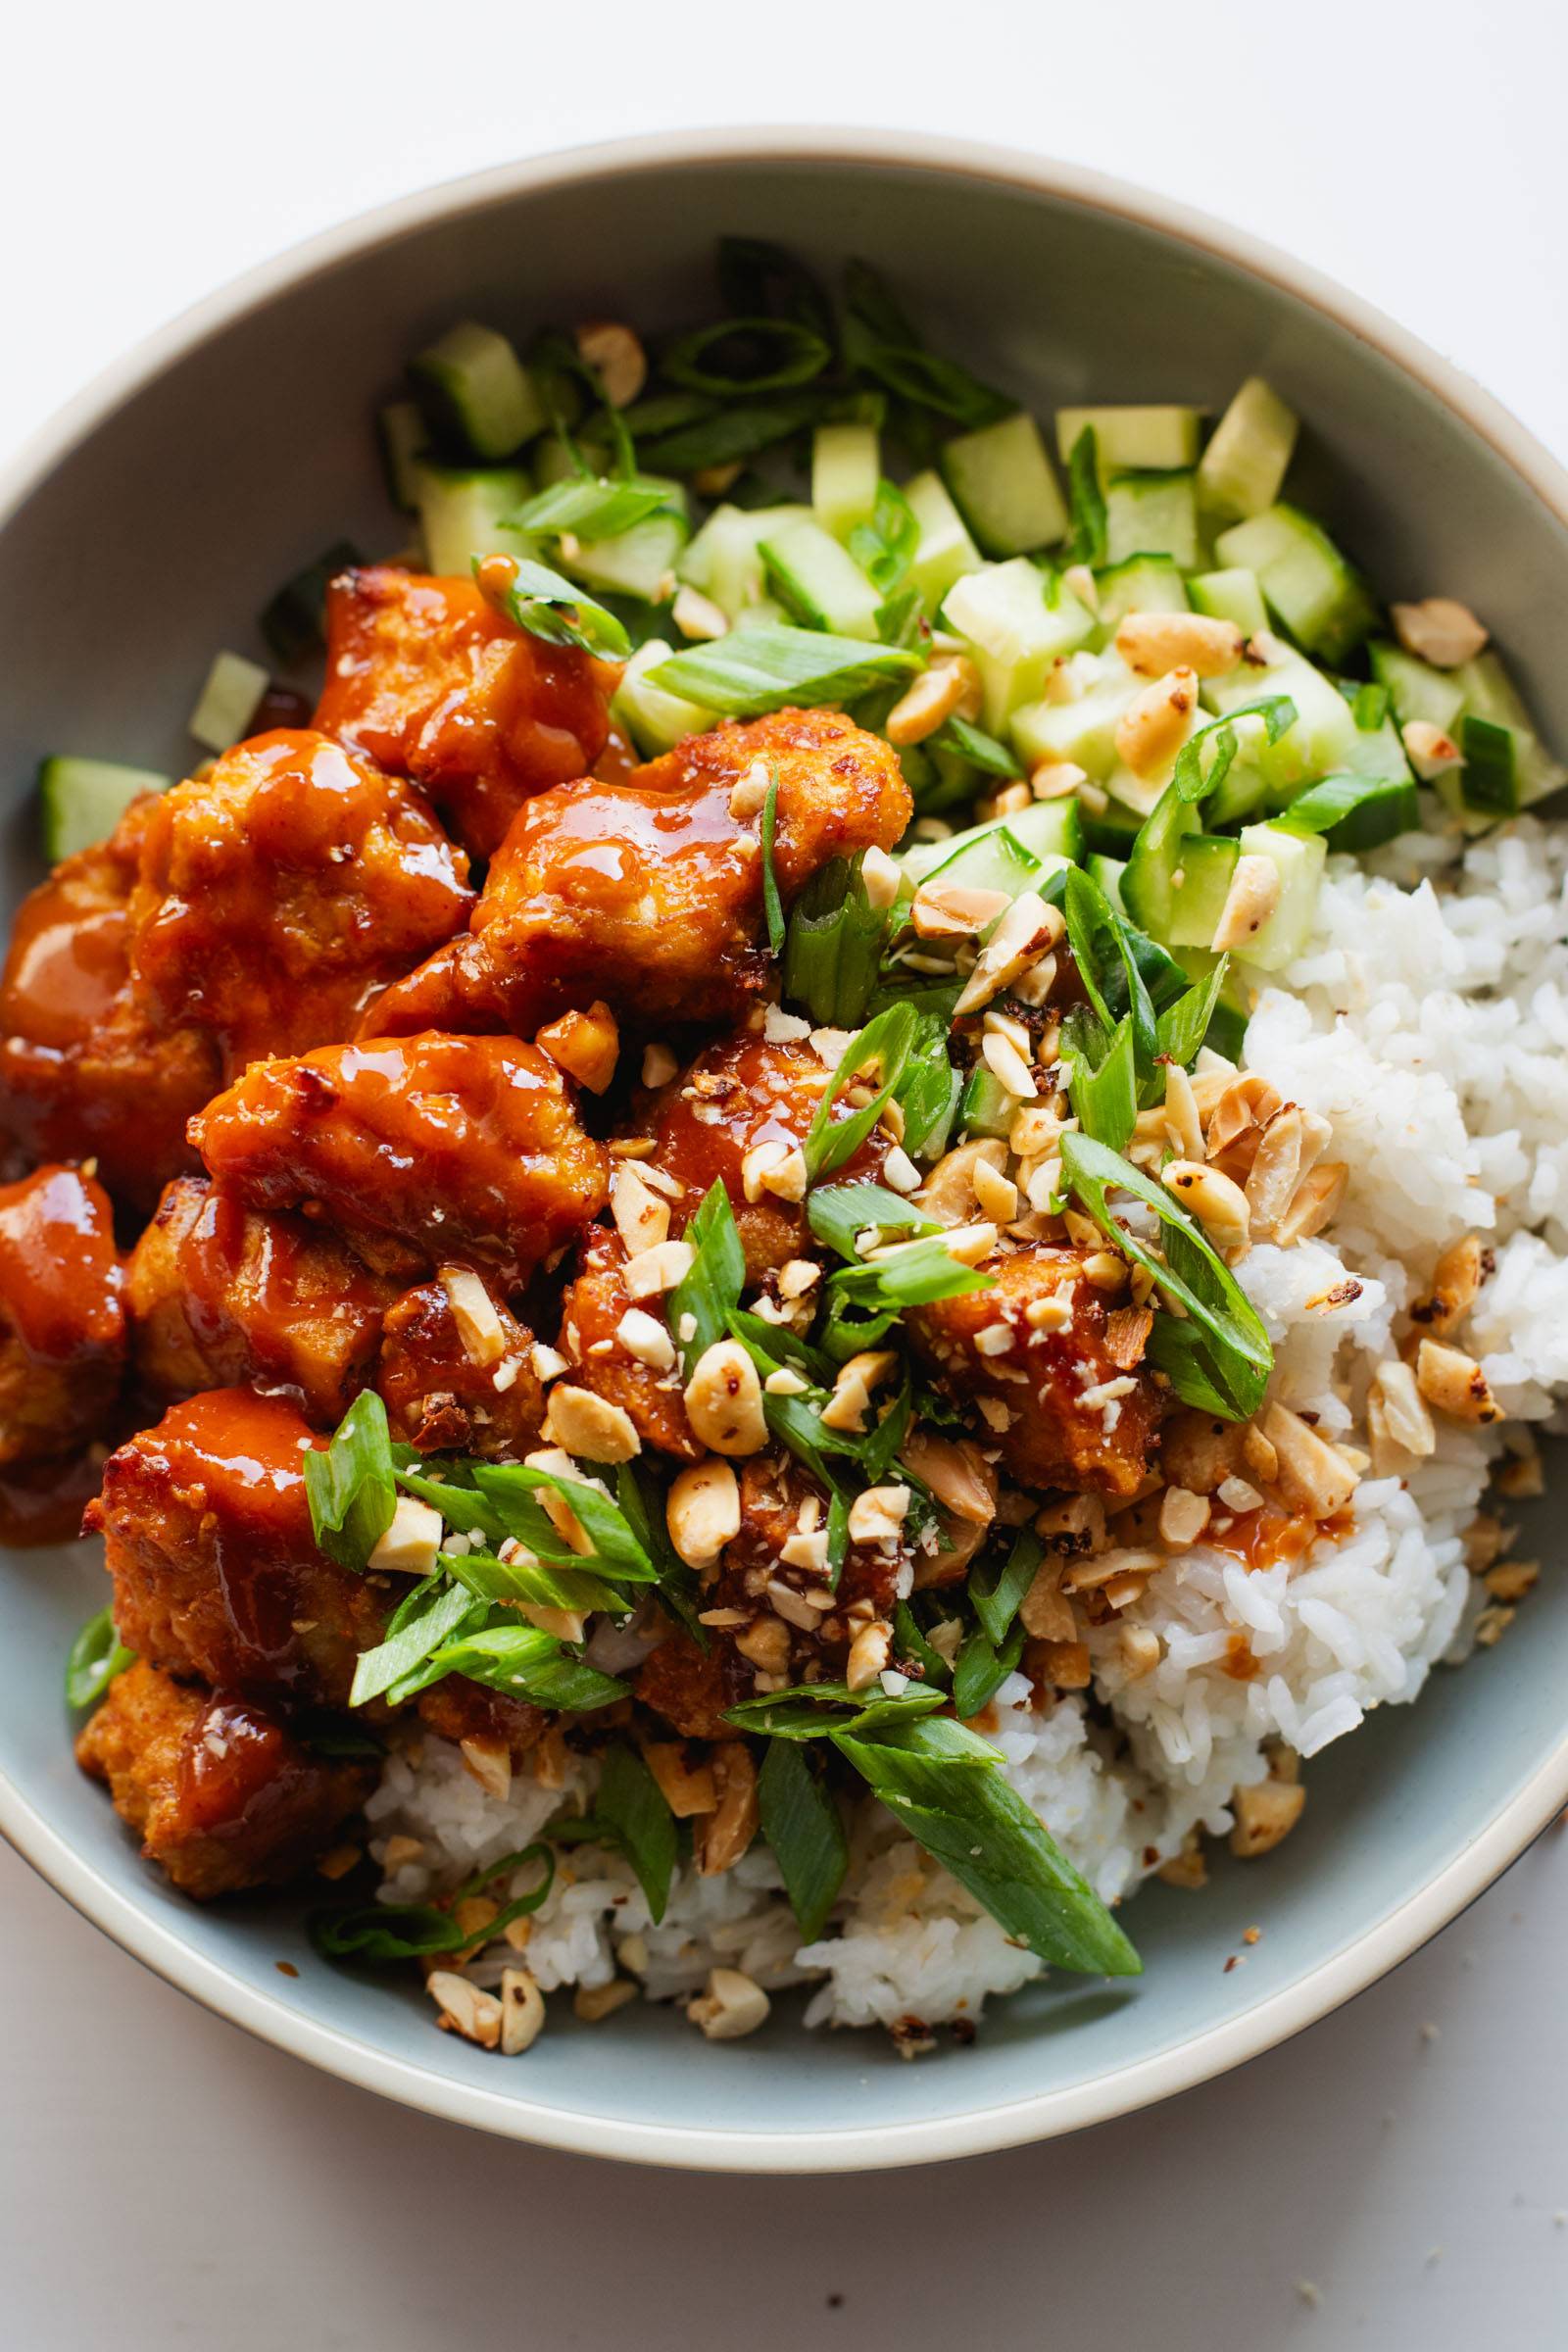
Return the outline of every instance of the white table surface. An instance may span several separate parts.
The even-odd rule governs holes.
[[[415,2352],[455,2342],[808,2352],[836,2344],[928,2352],[980,2329],[995,2342],[1146,2342],[1168,2352],[1261,2352],[1300,2344],[1531,2352],[1568,2340],[1567,1846],[1551,1832],[1495,1889],[1396,1977],[1292,2045],[1165,2108],[1075,2140],[940,2171],[815,2183],[663,2178],[501,2144],[387,2106],[257,2045],[141,1972],[0,1849],[0,2342],[24,2352],[152,2352],[221,2344],[226,2352]],[[268,9],[89,3],[17,12],[8,24],[0,180],[1,455],[130,341],[251,262],[358,210],[430,180],[556,146],[657,127],[770,120],[914,125],[1038,149],[1142,179],[1301,253],[1457,359],[1568,457],[1562,107],[1568,18],[1542,2],[1323,0],[1312,10],[967,0],[962,8],[796,0],[786,9],[467,0],[458,9],[273,0]]]

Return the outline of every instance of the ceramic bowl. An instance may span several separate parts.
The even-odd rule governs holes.
[[[380,482],[370,418],[412,351],[458,317],[477,316],[523,334],[539,322],[624,312],[645,324],[704,315],[715,232],[760,233],[825,258],[861,253],[893,275],[937,342],[1044,412],[1060,402],[1182,400],[1217,406],[1247,373],[1264,371],[1307,421],[1301,486],[1392,595],[1450,591],[1485,612],[1555,740],[1568,743],[1568,680],[1556,640],[1568,587],[1568,478],[1494,402],[1401,331],[1301,267],[1164,201],[1056,165],[909,135],[772,131],[670,137],[550,157],[426,192],[315,241],[220,293],[114,368],[49,428],[0,487],[0,767],[11,898],[36,878],[32,771],[47,750],[179,769],[190,754],[182,723],[215,648],[253,646],[254,615],[273,585],[336,538],[382,550],[399,539]],[[104,1598],[99,1561],[85,1548],[15,1553],[0,1564],[0,1827],[59,1890],[129,1951],[217,2011],[325,2069],[429,2111],[525,2140],[664,2164],[785,2171],[873,2167],[955,2156],[1058,2133],[1156,2100],[1247,2058],[1321,2016],[1399,1961],[1484,1888],[1568,1799],[1568,1593],[1549,1573],[1514,1638],[1314,1762],[1303,1827],[1264,1864],[1220,1866],[1201,1898],[1152,1886],[1135,1907],[1147,1976],[1131,1986],[1061,1981],[994,2006],[977,2045],[903,2065],[878,2037],[803,2034],[787,2000],[753,2040],[710,2046],[672,2012],[625,2013],[611,2026],[555,2025],[523,2061],[504,2062],[437,2032],[416,1989],[335,1972],[313,1957],[294,1911],[269,1902],[198,1910],[165,1886],[72,1761],[60,1668],[74,1628]],[[1238,1970],[1223,1965],[1252,1923],[1266,1932]]]

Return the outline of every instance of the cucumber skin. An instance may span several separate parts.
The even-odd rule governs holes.
[[[129,804],[145,793],[168,791],[173,781],[168,775],[104,760],[51,755],[40,763],[37,781],[43,853],[51,867],[110,837]]]

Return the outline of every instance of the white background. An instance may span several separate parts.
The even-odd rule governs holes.
[[[1551,1832],[1490,1896],[1395,1978],[1290,2047],[1171,2106],[1073,2141],[942,2171],[812,2184],[658,2177],[514,2148],[396,2111],[250,2042],[137,1970],[0,1851],[0,2343],[24,2352],[142,2352],[221,2344],[226,2352],[407,2352],[466,2342],[795,2352],[928,2352],[967,2338],[1236,2352],[1300,2345],[1537,2352],[1568,2341],[1568,1847]],[[351,213],[430,180],[570,142],[689,123],[857,122],[989,137],[1119,172],[1241,222],[1348,282],[1462,364],[1568,458],[1563,117],[1568,17],[1530,0],[1321,0],[1309,11],[1246,0],[1123,0],[742,4],[464,0],[460,3],[78,4],[17,11],[6,33],[0,171],[0,456],[129,342],[250,263]]]

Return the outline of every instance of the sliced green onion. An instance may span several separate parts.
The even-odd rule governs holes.
[[[540,1885],[505,1906],[482,1932],[485,1942],[497,1937],[516,1919],[537,1911],[549,1894],[555,1875],[555,1858],[548,1844],[539,1842],[494,1861],[453,1892],[449,1908],[432,1905],[394,1906],[376,1903],[334,1915],[318,1914],[309,1922],[313,1946],[326,1958],[357,1959],[371,1964],[393,1964],[420,1956],[464,1950],[475,1940],[473,1932],[461,1930],[455,1918],[456,1907],[500,1878],[536,1862],[544,1866]]]
[[[1382,778],[1336,772],[1323,777],[1293,799],[1278,821],[1293,831],[1323,834],[1333,850],[1365,851],[1380,846],[1406,831],[1420,829],[1421,819],[1417,791],[1410,778]]]
[[[770,952],[776,956],[782,952],[785,940],[785,923],[774,864],[774,846],[778,786],[777,767],[769,769],[769,780],[761,813],[760,832],[763,901]]]
[[[1045,1550],[1040,1537],[1027,1528],[1019,1531],[1006,1560],[973,1569],[968,1580],[968,1595],[983,1629],[995,1645],[1004,1642],[1025,1596],[1032,1587]]]
[[[1191,1064],[1208,1034],[1227,975],[1229,956],[1221,955],[1211,971],[1157,1018],[1157,1050],[1162,1059],[1185,1068]]]
[[[391,1524],[397,1500],[390,1436],[384,1403],[376,1392],[367,1389],[354,1400],[325,1449],[313,1448],[303,1454],[303,1473],[316,1543],[322,1552],[340,1566],[363,1571],[375,1545]]]
[[[552,1711],[588,1711],[626,1699],[628,1688],[572,1657],[563,1642],[537,1629],[511,1620],[461,1635],[440,1647],[429,1662],[444,1674],[459,1673],[509,1695],[524,1698]]]
[[[1156,1315],[1149,1346],[1150,1361],[1164,1372],[1183,1400],[1235,1421],[1248,1418],[1261,1403],[1274,1361],[1267,1332],[1253,1307],[1196,1223],[1165,1188],[1088,1136],[1068,1131],[1059,1142],[1064,1178],[1078,1201],[1121,1252],[1148,1269],[1162,1297],[1183,1308],[1185,1320],[1169,1313]],[[1128,1193],[1155,1211],[1163,1228],[1163,1255],[1117,1222],[1108,1207],[1107,1193],[1114,1188]]]
[[[1002,1770],[1000,1752],[955,1720],[934,1718],[880,1723],[867,1730],[833,1730],[832,1741],[913,1838],[948,1868],[1005,1930],[1050,1965],[1083,1973],[1141,1974],[1138,1955],[1100,1898],[1064,1857]]]
[[[875,984],[886,926],[886,912],[872,907],[860,876],[861,857],[835,859],[813,876],[798,896],[791,910],[785,936],[782,992],[786,1002],[802,1004],[818,1025],[845,1027],[861,1021]]]
[[[831,404],[816,392],[726,405],[642,442],[642,463],[655,471],[688,475],[721,466],[743,463],[822,419]],[[769,490],[765,503],[777,504],[777,492]]]
[[[849,554],[885,600],[903,585],[919,544],[919,524],[903,491],[884,478],[879,483],[871,518],[854,525],[846,542]]]
[[[867,1229],[923,1236],[941,1231],[940,1224],[901,1196],[873,1182],[865,1181],[816,1188],[808,1195],[807,1205],[808,1218],[813,1235],[853,1264],[860,1262],[856,1240]]]
[[[588,597],[583,589],[535,560],[523,558],[507,558],[510,574],[506,586],[493,588],[482,574],[483,560],[475,559],[475,572],[488,599],[520,628],[546,642],[579,649],[613,660],[624,660],[631,650],[628,632],[614,614]]]
[[[350,1707],[359,1707],[386,1694],[426,1667],[436,1651],[472,1618],[476,1627],[484,1622],[486,1612],[470,1592],[440,1575],[421,1582],[398,1606],[379,1644],[358,1655],[349,1700]]]
[[[758,1791],[760,1827],[779,1866],[804,1942],[812,1942],[821,1935],[848,1868],[848,1844],[838,1807],[811,1767],[802,1747],[788,1740],[773,1740],[767,1747],[759,1777]]]
[[[879,275],[865,262],[852,261],[845,271],[844,358],[852,372],[873,378],[901,400],[972,429],[1011,414],[1013,404],[977,379],[958,364],[931,353]]]
[[[1085,425],[1074,442],[1068,459],[1068,486],[1072,523],[1071,558],[1074,563],[1096,567],[1105,564],[1107,553],[1107,511],[1100,474],[1097,432],[1092,425]]]
[[[684,1230],[683,1238],[695,1252],[692,1266],[670,1295],[666,1320],[681,1351],[683,1369],[688,1377],[699,1358],[727,1331],[731,1314],[738,1305],[745,1281],[745,1256],[728,1195],[721,1179],[716,1179]],[[680,1335],[691,1325],[690,1338]]]
[[[727,310],[740,317],[795,319],[830,342],[836,329],[831,302],[811,272],[787,249],[769,240],[726,235],[717,241],[716,271],[720,293]]]
[[[677,496],[667,484],[636,480],[589,479],[558,481],[529,501],[514,516],[510,527],[536,536],[571,533],[583,539],[597,541],[620,536],[657,513],[671,508]]]
[[[120,1642],[114,1622],[112,1607],[106,1606],[79,1630],[68,1654],[64,1688],[69,1707],[79,1710],[94,1705],[122,1672],[135,1662],[135,1654]]]
[[[898,648],[874,646],[822,631],[780,625],[748,625],[709,643],[692,646],[645,673],[650,684],[731,717],[755,717],[792,704],[810,706],[849,701],[875,684],[908,677],[923,667],[919,657]]]
[[[952,1690],[955,1712],[961,1721],[968,1721],[979,1715],[1010,1673],[1017,1669],[1023,1650],[1024,1627],[1015,1623],[1001,1643],[995,1642],[983,1627],[976,1627],[962,1642],[955,1662]]]
[[[677,1857],[676,1824],[665,1798],[643,1758],[628,1744],[619,1740],[605,1750],[596,1809],[633,1868],[656,1924],[663,1918]]]
[[[686,334],[666,349],[659,362],[662,376],[690,390],[724,398],[790,389],[814,380],[833,360],[832,346],[821,334],[797,319],[757,317],[721,319]],[[727,346],[739,346],[728,368],[709,357]]]
[[[809,1182],[813,1184],[849,1160],[872,1133],[904,1074],[917,1031],[917,1018],[908,1006],[902,1004],[874,1016],[850,1043],[820,1102],[803,1146]],[[833,1120],[833,1107],[840,1095],[866,1067],[875,1063],[881,1083],[868,1102],[841,1121]]]

